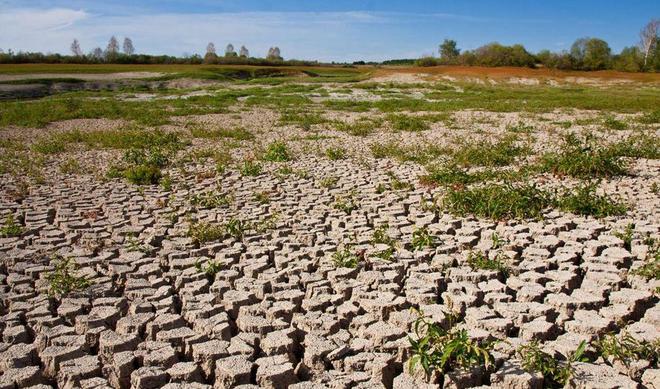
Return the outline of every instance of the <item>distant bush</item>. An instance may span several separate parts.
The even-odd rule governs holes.
[[[415,66],[428,67],[435,66],[439,65],[439,60],[433,57],[423,57],[415,61]]]

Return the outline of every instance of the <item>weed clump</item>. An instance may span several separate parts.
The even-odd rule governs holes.
[[[462,216],[472,214],[476,216],[490,218],[495,220],[510,219],[536,218],[540,217],[545,209],[553,205],[553,197],[548,193],[532,185],[489,184],[469,189],[449,188],[447,193],[442,202],[442,206],[451,213]]]
[[[413,248],[417,251],[423,250],[427,248],[434,248],[436,245],[436,236],[431,235],[427,227],[422,227],[414,230],[412,237],[411,243]]]
[[[611,359],[618,361],[628,366],[630,362],[641,359],[648,360],[653,366],[657,366],[660,356],[660,340],[655,340],[653,343],[645,340],[637,340],[628,333],[625,332],[618,336],[612,333],[605,335],[594,342],[593,344],[597,352],[606,360]]]
[[[91,281],[84,276],[77,276],[77,265],[70,257],[55,256],[52,261],[55,267],[53,271],[46,275],[46,279],[49,284],[48,294],[52,296],[66,296],[72,292],[84,289],[91,285]]]
[[[123,173],[124,178],[131,183],[138,185],[153,185],[158,184],[162,176],[162,172],[157,166],[149,165],[137,165],[126,168]]]
[[[586,135],[583,139],[572,133],[564,137],[561,149],[558,153],[548,153],[543,156],[541,160],[541,169],[546,172],[550,172],[557,175],[565,175],[577,178],[608,177],[622,175],[626,175],[626,166],[620,158],[621,152],[614,147],[604,147],[598,145],[592,135]]]
[[[358,266],[360,259],[357,254],[352,251],[350,246],[346,245],[342,249],[338,249],[332,256],[333,263],[337,267],[355,268]]]
[[[540,347],[538,341],[534,341],[522,346],[517,349],[517,353],[521,359],[523,368],[530,373],[540,372],[544,378],[544,387],[553,388],[563,388],[568,382],[573,374],[573,363],[586,361],[583,355],[587,345],[585,341],[582,341],[574,352],[567,356],[565,361],[561,362],[551,355],[543,351]]]
[[[458,368],[467,369],[476,366],[482,366],[487,369],[493,365],[494,359],[491,353],[494,343],[490,342],[481,343],[470,338],[466,329],[459,329],[455,327],[455,317],[450,314],[448,330],[438,323],[433,322],[422,314],[420,312],[413,326],[415,337],[408,337],[412,350],[412,356],[408,361],[410,371],[414,371],[419,364],[428,376],[434,371],[446,373]]]
[[[200,261],[195,261],[195,266],[196,270],[200,273],[204,273],[208,277],[211,279],[214,279],[217,273],[222,270],[223,266],[222,262],[213,260],[209,260],[204,264]]]
[[[257,176],[261,174],[262,172],[262,168],[261,164],[258,163],[251,159],[245,159],[242,164],[240,168],[240,173],[244,176]]]
[[[280,141],[276,141],[270,144],[269,144],[262,158],[266,161],[275,162],[286,162],[291,160],[291,156],[286,144],[286,143]]]
[[[341,160],[346,158],[347,154],[346,149],[339,147],[330,147],[325,150],[325,154],[327,158],[334,161],[337,160]]]
[[[225,207],[229,206],[233,201],[233,197],[227,193],[205,192],[206,193],[197,194],[193,195],[190,200],[191,205],[207,209]]]
[[[606,195],[600,195],[596,193],[596,183],[586,183],[580,185],[572,191],[566,191],[556,200],[558,208],[564,211],[580,215],[591,215],[599,218],[616,215],[621,215],[625,213],[627,209],[625,205],[615,201]]]
[[[493,142],[487,140],[462,142],[452,153],[452,159],[454,163],[463,166],[489,166],[489,167],[510,165],[518,157],[528,153],[528,148],[517,145],[515,136],[509,136]]]

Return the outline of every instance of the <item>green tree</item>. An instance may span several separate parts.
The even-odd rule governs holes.
[[[627,47],[622,50],[620,54],[616,56],[613,60],[613,68],[620,71],[633,72],[638,72],[643,70],[644,64],[644,56],[638,47]]]
[[[578,68],[585,70],[600,70],[609,68],[611,64],[611,50],[608,44],[604,40],[596,38],[580,38],[574,42],[571,48],[570,54]]]
[[[449,39],[445,39],[439,48],[440,56],[443,62],[453,62],[460,55],[460,51],[457,47],[457,41]]]

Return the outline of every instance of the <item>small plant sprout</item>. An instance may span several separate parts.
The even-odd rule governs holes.
[[[261,174],[262,172],[262,168],[261,164],[258,163],[251,159],[245,159],[242,164],[240,168],[240,173],[244,176],[257,176]]]
[[[623,332],[622,334],[618,335],[611,333],[605,335],[596,340],[593,344],[597,352],[605,359],[612,359],[620,362],[627,366],[633,361],[641,359],[648,360],[652,365],[656,365],[660,358],[660,338],[652,342],[644,340],[639,340],[635,338],[627,332]]]
[[[329,189],[335,187],[339,180],[339,178],[335,176],[329,176],[319,180],[319,185],[324,188]]]
[[[270,201],[270,195],[269,193],[265,191],[260,191],[262,192],[255,192],[254,195],[254,200],[261,204],[268,204]]]
[[[423,250],[427,248],[434,248],[436,245],[436,237],[430,234],[428,227],[421,227],[423,228],[418,228],[413,232],[412,237],[412,247],[417,251]]]
[[[77,275],[77,264],[69,257],[64,257],[57,255],[52,258],[51,262],[54,266],[54,270],[46,275],[46,279],[49,284],[49,295],[62,297],[66,296],[72,292],[84,289],[91,285],[91,281],[84,276]]]
[[[635,225],[634,223],[630,223],[628,224],[627,224],[624,230],[620,231],[614,232],[614,235],[619,238],[624,242],[624,248],[629,251],[631,250],[632,241],[634,233]]]
[[[468,265],[474,270],[493,270],[497,271],[507,278],[510,272],[510,268],[506,265],[504,255],[500,252],[496,255],[494,259],[490,259],[481,251],[470,251],[468,254],[467,261]]]
[[[344,212],[348,215],[353,211],[358,208],[358,204],[353,195],[337,197],[334,204],[334,208],[340,210]]]
[[[4,223],[0,229],[0,237],[5,238],[13,237],[17,237],[22,235],[25,229],[21,225],[17,223],[13,214],[9,214],[6,218]]]
[[[352,249],[351,245],[344,245],[343,247],[338,249],[332,256],[333,263],[337,267],[356,268],[360,262],[360,258]]]
[[[218,272],[222,270],[223,266],[222,262],[213,260],[209,260],[203,263],[199,260],[195,262],[195,267],[198,272],[206,274],[209,278],[213,279]]]
[[[346,150],[344,148],[338,147],[330,147],[326,149],[325,153],[328,159],[335,161],[336,160],[341,160],[346,158],[347,154]]]
[[[492,244],[491,245],[492,249],[496,249],[494,250],[501,249],[507,243],[505,239],[501,238],[499,234],[497,232],[493,232],[491,235]]]

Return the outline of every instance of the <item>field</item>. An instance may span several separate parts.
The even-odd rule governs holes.
[[[469,388],[652,388],[660,379],[660,75],[607,72],[564,72],[513,68],[273,67],[164,65],[0,65],[0,388],[45,384],[53,387],[174,388]]]

